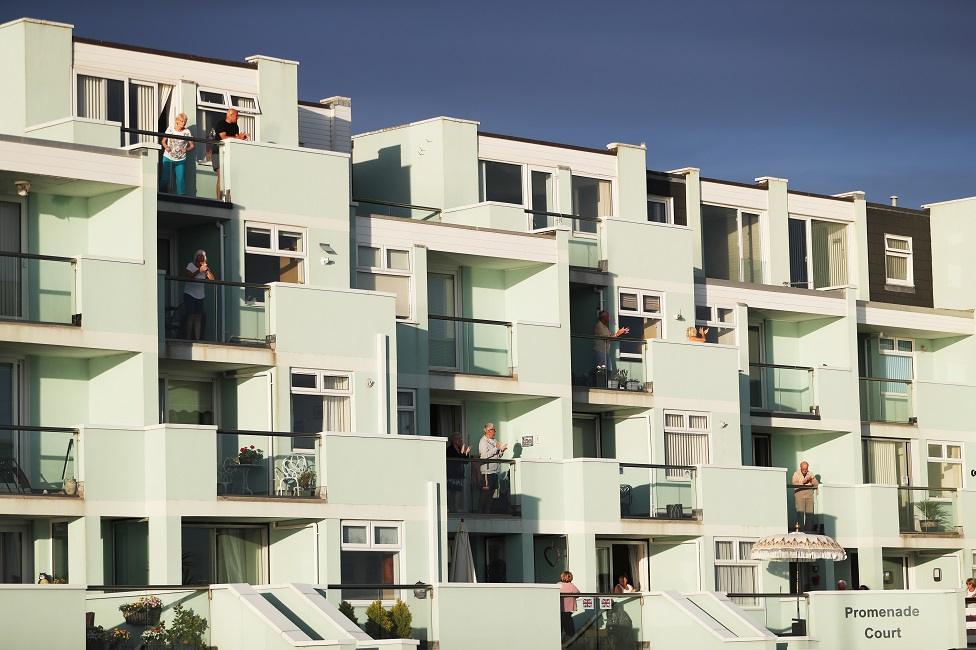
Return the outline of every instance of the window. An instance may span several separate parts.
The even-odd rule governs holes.
[[[697,305],[695,313],[695,320],[696,328],[704,328],[708,330],[705,336],[706,343],[713,343],[731,345],[736,345],[736,319],[735,308]]]
[[[886,284],[910,287],[914,286],[912,238],[904,236],[885,234],[885,256]]]
[[[702,204],[702,236],[704,273],[708,277],[750,283],[759,283],[763,282],[760,224],[760,214],[730,207]]]
[[[399,389],[397,392],[397,431],[398,435],[417,435],[416,422],[416,389]]]
[[[595,234],[597,230],[596,218],[612,216],[611,181],[573,175],[571,179],[572,188],[573,214],[590,220],[585,221],[575,220],[577,233]]]
[[[219,583],[232,583],[261,584],[265,581],[266,529],[260,526],[217,527],[201,525],[183,525],[182,530],[182,584],[187,585],[203,585]]]
[[[212,425],[216,423],[214,394],[215,390],[215,383],[211,380],[197,380],[160,378],[163,400],[161,405],[162,417],[161,421],[167,423],[201,425]]]
[[[673,199],[670,197],[664,197],[652,195],[647,195],[647,218],[649,222],[670,224],[673,220]]]
[[[621,289],[619,293],[618,314],[620,327],[627,327],[631,330],[628,334],[621,336],[620,351],[620,357],[641,360],[644,346],[639,341],[663,338],[663,308],[664,294],[659,292],[627,289]],[[636,341],[632,343],[627,340]]]
[[[296,433],[346,432],[352,431],[351,413],[352,389],[352,374],[327,371],[293,369],[291,375],[291,391],[292,431]],[[314,449],[314,440],[309,438],[294,438],[292,444],[295,449]]]
[[[946,496],[940,489],[962,489],[963,460],[961,443],[929,441],[927,445],[927,454],[928,486],[931,491],[929,495],[933,497]]]
[[[791,216],[788,221],[790,272],[790,285],[794,287],[820,289],[846,286],[848,281],[847,224]]]
[[[358,249],[357,262],[357,288],[392,293],[396,296],[395,303],[396,318],[402,320],[410,320],[412,316],[412,304],[411,289],[412,269],[410,250],[360,245]]]
[[[397,584],[399,580],[401,541],[401,522],[342,521],[341,526],[341,538],[340,581],[344,584]],[[396,591],[391,589],[362,589],[358,590],[343,590],[343,599],[350,601],[372,601],[378,599],[390,602],[396,598]]]
[[[521,165],[482,160],[479,160],[479,178],[480,200],[498,202],[519,205],[523,205],[523,188],[522,169]]]
[[[76,113],[78,117],[96,120],[117,122],[129,128],[155,132],[160,130],[164,115],[168,112],[173,87],[165,84],[123,79],[114,79],[82,74],[77,74],[76,79]],[[154,137],[150,135],[129,134],[127,139],[130,144],[141,142],[154,142]]]
[[[257,98],[253,96],[221,90],[198,88],[197,104],[198,112],[197,122],[201,135],[206,136],[215,125],[225,117],[227,109],[235,107],[238,111],[238,126],[240,131],[249,134],[251,140],[257,140],[258,120],[260,109]],[[201,146],[196,148],[199,162],[206,162],[206,151],[209,147]]]
[[[146,585],[149,577],[148,538],[148,524],[146,520],[118,520],[112,522],[112,546],[113,552],[112,561],[113,585]]]
[[[245,225],[245,282],[264,285],[273,282],[305,284],[304,268],[306,253],[304,243],[305,236],[303,230],[285,226],[258,224],[251,223]],[[265,294],[264,289],[245,289],[246,300],[263,303]]]
[[[671,411],[664,411],[665,465],[691,466],[709,463],[709,415],[700,413]],[[686,478],[684,470],[668,470],[666,475],[670,478]]]
[[[70,582],[68,568],[68,522],[53,522],[51,525],[51,541],[52,545],[51,572],[54,577],[62,578]]]
[[[724,593],[758,593],[758,572],[759,562],[751,559],[750,555],[754,542],[753,540],[732,539],[715,539],[715,585],[716,591]],[[745,597],[732,599],[741,606],[759,606],[758,599]]]

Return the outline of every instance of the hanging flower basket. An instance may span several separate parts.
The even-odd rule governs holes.
[[[240,448],[237,460],[238,464],[245,465],[255,464],[263,458],[263,450],[258,449],[253,445]]]
[[[127,624],[137,626],[153,626],[159,623],[162,607],[162,603],[160,599],[154,596],[143,596],[133,603],[123,605],[119,607]]]

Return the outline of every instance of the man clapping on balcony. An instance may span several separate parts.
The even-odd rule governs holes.
[[[794,491],[795,504],[798,521],[804,531],[811,530],[813,524],[814,502],[814,494],[819,484],[818,480],[810,470],[808,462],[802,460],[797,471],[793,474],[791,482],[793,486],[798,486]]]
[[[499,463],[495,462],[482,463],[481,470],[482,477],[480,505],[480,513],[487,513],[493,500],[498,499],[499,477]],[[482,460],[499,459],[508,447],[495,441],[496,429],[493,423],[486,423],[484,427],[484,434],[479,443],[479,455]]]

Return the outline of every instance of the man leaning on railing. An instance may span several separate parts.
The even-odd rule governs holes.
[[[239,131],[238,123],[238,111],[233,108],[229,108],[226,113],[225,117],[213,127],[208,135],[209,140],[220,141],[227,139],[234,139],[249,140],[249,133]],[[218,142],[209,146],[209,154],[216,177],[216,194],[217,198],[221,198],[220,155]]]
[[[814,494],[819,484],[818,480],[809,469],[808,461],[802,461],[797,471],[793,473],[791,484],[798,487],[794,490],[794,495],[796,511],[802,530],[807,531],[811,530],[814,522]]]

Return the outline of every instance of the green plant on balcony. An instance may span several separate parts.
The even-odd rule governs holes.
[[[621,389],[625,389],[627,384],[628,378],[628,371],[625,369],[618,369],[615,377],[617,382],[617,386]]]
[[[196,614],[193,609],[177,605],[174,609],[174,615],[170,622],[170,626],[166,631],[166,640],[169,647],[181,650],[199,650],[206,647],[204,635],[208,627],[207,620]]]
[[[949,515],[946,509],[946,503],[930,499],[927,499],[914,504],[919,516],[919,525],[922,532],[933,532],[945,530],[950,525]]]
[[[263,450],[256,448],[254,445],[241,447],[237,459],[237,463],[243,465],[248,465],[253,464],[263,459]]]
[[[392,631],[395,638],[406,639],[411,638],[412,624],[412,615],[407,604],[398,599],[391,609],[389,614],[392,624]]]
[[[358,619],[355,613],[354,607],[347,601],[343,600],[340,603],[338,608],[339,612],[346,616],[350,620],[355,624],[358,625]]]
[[[146,650],[153,650],[166,648],[166,630],[164,621],[143,631],[140,637],[142,642],[142,647]]]
[[[376,600],[371,603],[366,611],[365,632],[374,639],[382,639],[389,638],[389,635],[392,630],[392,622],[387,611],[384,609],[380,600]]]
[[[312,495],[317,486],[316,485],[316,474],[314,469],[309,468],[302,472],[297,479],[299,489],[305,494]]]

